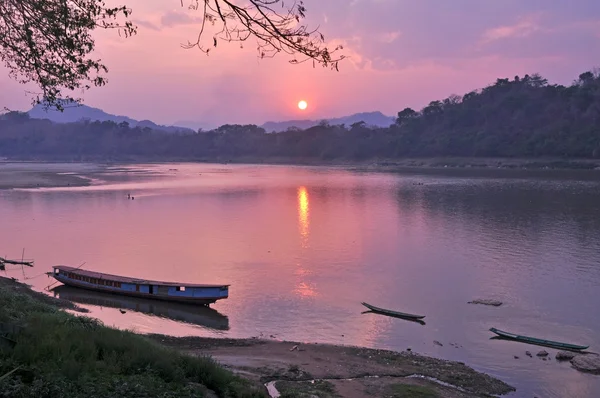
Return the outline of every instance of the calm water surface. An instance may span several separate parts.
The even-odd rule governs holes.
[[[600,376],[583,374],[553,360],[547,361],[524,356],[526,349],[536,353],[540,348],[517,343],[491,340],[490,327],[546,338],[590,345],[592,351],[600,351],[600,182],[531,178],[475,178],[352,172],[340,169],[310,167],[172,164],[168,165],[139,165],[111,175],[106,184],[82,188],[0,191],[0,252],[18,258],[22,247],[36,262],[35,268],[24,270],[29,283],[41,290],[54,281],[41,274],[59,263],[103,272],[157,279],[231,284],[230,297],[206,309],[118,297],[60,287],[50,293],[81,303],[108,325],[164,334],[239,337],[261,336],[289,340],[336,343],[402,350],[409,347],[422,354],[461,361],[506,381],[519,389],[513,396],[566,397],[600,397]],[[425,314],[426,326],[362,312],[361,301],[402,311]],[[505,302],[498,308],[466,304],[474,298],[494,298]],[[8,270],[9,275],[24,278],[20,268]],[[118,308],[130,309],[124,316]],[[136,198],[127,201],[128,192]]]

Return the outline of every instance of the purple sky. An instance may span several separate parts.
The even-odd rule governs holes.
[[[222,45],[208,57],[197,50],[183,50],[179,44],[194,39],[198,31],[197,13],[181,7],[180,0],[109,0],[110,5],[124,3],[133,8],[133,19],[139,26],[138,36],[124,40],[114,32],[98,32],[97,54],[109,67],[109,85],[85,93],[85,103],[112,113],[169,124],[184,120],[213,124],[234,123],[262,123],[268,120],[336,117],[358,112],[378,110],[393,116],[407,105],[419,109],[431,100],[464,93],[488,84],[498,78],[539,72],[553,82],[569,85],[580,73],[600,65],[600,3],[596,0],[334,0],[305,0],[311,26],[319,25],[329,41],[345,44],[345,54],[352,57],[340,64],[340,73],[309,65],[290,65],[286,56],[257,60],[254,42],[248,42],[243,50],[236,44]],[[25,94],[26,88],[10,80],[5,69],[0,68],[0,107],[24,110],[29,108],[31,98]],[[302,99],[308,100],[309,108],[302,113],[295,104]]]

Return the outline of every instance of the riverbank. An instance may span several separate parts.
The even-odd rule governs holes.
[[[337,166],[385,169],[392,169],[397,168],[406,169],[498,169],[513,170],[517,169],[524,170],[600,170],[600,159],[576,159],[554,158],[512,158],[456,157],[414,158],[353,160],[336,159],[330,160],[307,158],[279,158],[275,157],[269,158],[241,157],[230,159],[214,159],[212,162],[221,162],[237,164],[241,163],[256,164],[324,166]],[[211,162],[211,160],[203,159],[202,162]]]
[[[397,352],[348,346],[253,339],[221,339],[190,337],[179,338],[160,335],[149,335],[153,340],[193,355],[208,355],[229,369],[252,380],[274,385],[283,396],[296,396],[300,393],[311,394],[321,397],[331,397],[364,398],[376,396],[381,397],[474,397],[506,394],[514,389],[500,380],[476,371],[462,363],[441,360],[420,355],[411,351]]]
[[[0,162],[0,189],[31,188],[65,187],[74,186],[86,186],[90,185],[95,173],[101,172],[102,168],[99,166],[88,164],[54,163],[32,163],[24,162],[10,163]]]
[[[232,160],[230,164],[252,164],[327,167],[337,167],[356,172],[376,172],[395,173],[411,175],[426,175],[468,178],[473,177],[510,178],[538,178],[561,179],[594,180],[600,180],[600,160],[590,159],[582,159],[534,158],[530,159],[500,158],[422,158],[388,159],[357,161],[350,161],[336,160],[328,161],[309,159],[269,159],[265,160],[248,158]]]
[[[266,396],[262,385],[235,375],[205,356],[190,356],[173,349],[159,345],[140,335],[103,326],[99,321],[88,317],[71,315],[61,309],[78,310],[76,306],[32,291],[25,286],[10,279],[0,278],[0,376],[0,396],[26,397],[39,396],[66,396],[75,398],[110,397],[215,397],[261,398]]]
[[[512,178],[516,176],[536,178],[548,178],[594,180],[600,179],[600,161],[594,160],[526,159],[478,158],[432,158],[370,161],[326,161],[306,159],[272,159],[242,158],[229,161],[222,161],[203,159],[195,161],[179,159],[169,159],[162,161],[144,162],[144,164],[193,163],[238,164],[257,165],[280,165],[326,167],[336,167],[358,172],[378,172],[465,177],[484,177]],[[124,167],[139,164],[130,162],[105,164],[101,163],[20,162],[2,161],[0,165],[0,190],[6,189],[80,187],[99,182],[122,182],[134,180],[138,181],[143,177],[157,178],[157,175],[148,174],[149,171],[125,169]]]
[[[95,163],[29,162],[14,162],[2,161],[0,165],[0,190],[7,189],[61,188],[68,187],[80,187],[89,186],[96,183],[138,181],[145,177],[157,177],[145,170],[133,170],[122,167],[127,165]]]
[[[402,353],[354,347],[243,339],[216,339],[192,337],[178,338],[160,335],[144,336],[105,327],[94,319],[68,314],[60,309],[81,310],[69,301],[55,299],[34,291],[19,282],[0,277],[0,320],[5,334],[4,349],[0,350],[0,378],[0,395],[34,396],[44,389],[50,391],[72,392],[69,396],[86,397],[134,394],[140,396],[162,393],[168,396],[266,397],[265,384],[278,390],[282,397],[342,397],[357,398],[379,396],[475,397],[504,394],[514,389],[501,381],[476,371],[461,363],[433,359],[407,351]]]

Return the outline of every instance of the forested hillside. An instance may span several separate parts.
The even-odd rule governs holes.
[[[292,129],[279,133],[269,133],[255,125],[225,125],[210,131],[176,135],[141,127],[131,128],[127,123],[99,122],[56,124],[46,120],[30,119],[27,114],[12,112],[0,116],[0,157],[25,159],[104,160],[168,160],[173,159],[190,160],[283,159],[344,160],[393,159],[407,157],[457,156],[466,157],[532,157],[600,158],[600,76],[593,72],[584,72],[570,86],[552,85],[539,75],[501,79],[481,90],[432,102],[419,111],[407,108],[399,112],[396,124],[388,128],[370,128],[361,122],[348,126],[323,123],[305,130]]]

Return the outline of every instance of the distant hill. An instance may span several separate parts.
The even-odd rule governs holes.
[[[58,123],[32,118],[20,112],[0,113],[0,156],[15,159],[84,160],[97,159],[141,161],[145,159],[161,161],[182,160],[268,163],[349,162],[396,164],[399,159],[416,166],[425,158],[479,158],[462,165],[496,168],[501,165],[493,159],[536,159],[527,162],[529,168],[600,168],[600,72],[590,71],[583,73],[569,86],[549,84],[548,80],[537,74],[498,79],[482,89],[433,101],[420,110],[405,108],[398,112],[397,122],[386,128],[371,128],[362,124],[341,127],[340,123],[364,122],[375,125],[377,119],[367,117],[376,114],[362,114],[332,120],[304,130],[290,129],[279,134],[271,134],[273,130],[295,125],[303,127],[304,121],[266,124],[271,131],[252,125],[225,125],[214,131],[203,134],[154,134],[107,122],[100,126]],[[429,164],[441,167],[449,164],[447,160],[433,160]],[[574,164],[571,159],[594,159]],[[514,164],[503,163],[508,167],[518,167]]]
[[[394,117],[387,116],[378,111],[376,112],[368,112],[358,113],[348,116],[338,118],[326,119],[329,124],[334,125],[344,124],[349,127],[352,123],[363,122],[368,126],[375,127],[388,127],[395,122],[396,118]],[[306,129],[318,125],[321,120],[290,120],[292,121],[272,122],[268,122],[260,126],[268,132],[279,132],[284,131],[291,127],[295,127],[301,129]]]
[[[206,123],[189,120],[179,120],[174,123],[174,125],[183,127],[191,129],[197,132],[200,128],[201,129],[205,131],[211,130],[216,128],[220,126],[213,123]]]
[[[43,106],[38,105],[27,112],[31,118],[38,119],[47,119],[57,123],[69,123],[78,122],[86,120],[93,121],[111,121],[117,123],[127,122],[132,127],[148,127],[155,130],[160,130],[171,133],[186,132],[190,132],[193,130],[186,127],[170,126],[159,125],[149,120],[138,121],[125,116],[114,115],[107,113],[101,109],[90,107],[85,105],[75,106],[66,106],[63,112],[53,109],[46,110]]]
[[[175,126],[169,126],[159,125],[149,120],[139,121],[126,116],[109,114],[101,109],[83,105],[65,106],[63,113],[53,108],[46,110],[43,106],[37,105],[27,112],[32,119],[47,119],[56,123],[72,123],[86,120],[93,121],[111,121],[117,123],[127,122],[132,127],[148,127],[155,130],[160,130],[171,133],[194,132],[201,128],[205,130],[210,130],[217,127],[210,124],[192,121],[178,121]],[[334,125],[344,124],[349,127],[352,123],[363,122],[370,127],[388,127],[395,122],[395,118],[387,116],[379,112],[364,112],[338,118],[326,119],[329,124]],[[292,127],[306,129],[318,125],[322,120],[292,120],[277,122],[267,122],[261,126],[268,132],[278,132],[285,131]]]

